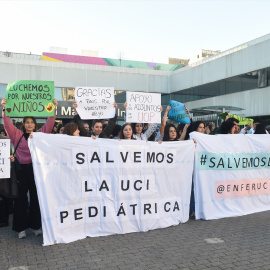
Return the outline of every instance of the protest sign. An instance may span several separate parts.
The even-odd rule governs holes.
[[[217,115],[224,120],[225,120],[227,115],[228,115],[232,118],[234,118],[238,120],[239,120],[239,125],[248,125],[249,123],[253,123],[253,119],[251,119],[239,116],[234,114],[227,113],[224,113]]]
[[[44,245],[50,245],[58,243],[67,243],[90,236],[92,237],[143,231],[166,227],[189,221],[189,206],[194,156],[194,141],[174,142],[164,142],[160,144],[153,142],[126,140],[94,139],[56,134],[33,133],[33,138],[28,141],[33,163],[34,172],[42,218],[42,224]]]
[[[240,134],[232,135],[220,135],[212,136],[194,132],[189,135],[197,140],[197,145],[195,153],[194,183],[195,205],[195,211],[196,219],[216,219],[220,218],[244,215],[262,211],[270,210],[270,179],[269,175],[270,165],[270,146],[269,135],[244,135]]]
[[[127,104],[126,113],[126,122],[133,123],[161,123],[161,114],[160,110],[161,106],[161,94],[157,94],[137,92],[131,92],[127,91],[126,94],[126,100]]]
[[[0,179],[6,178],[10,178],[10,159],[8,159],[10,156],[10,140],[8,139],[0,139]]]
[[[115,116],[114,99],[114,87],[75,87],[75,99],[77,102],[78,108],[77,106],[77,111],[81,118],[82,119],[99,119],[112,118]]]
[[[6,116],[22,116],[20,117],[28,116],[47,117],[54,116],[55,107],[53,102],[54,96],[54,82],[52,81],[21,80],[8,84],[5,95],[6,101],[5,112]]]
[[[186,111],[185,106],[184,104],[170,99],[169,104],[171,107],[171,109],[168,114],[168,119],[185,124],[187,124],[191,123],[190,119]]]

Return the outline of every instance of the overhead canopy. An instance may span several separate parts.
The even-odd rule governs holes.
[[[209,114],[217,114],[225,112],[234,111],[240,111],[245,110],[245,109],[237,107],[230,106],[226,106],[219,105],[215,106],[209,106],[196,108],[189,110],[194,114],[204,115]]]

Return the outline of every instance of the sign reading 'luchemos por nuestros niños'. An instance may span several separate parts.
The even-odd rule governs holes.
[[[53,102],[54,96],[54,82],[52,81],[21,80],[8,84],[5,95],[6,101],[6,116],[28,116],[47,117],[54,116],[55,107]]]

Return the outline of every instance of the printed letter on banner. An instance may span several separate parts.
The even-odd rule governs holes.
[[[240,134],[230,135],[209,135],[193,132],[190,137],[196,139],[197,145],[195,155],[194,181],[195,201],[195,214],[197,219],[216,219],[220,218],[244,215],[262,211],[270,210],[270,179],[269,175],[270,165],[270,146],[269,135],[244,135]]]
[[[186,222],[189,218],[189,206],[194,158],[194,141],[174,142],[164,142],[160,144],[152,142],[124,140],[120,141],[116,140],[96,139],[70,136],[58,134],[54,135],[39,133],[34,133],[29,145],[33,161],[34,172],[41,210],[44,245],[51,245],[57,243],[67,243],[90,236],[91,237],[145,231],[176,225]]]

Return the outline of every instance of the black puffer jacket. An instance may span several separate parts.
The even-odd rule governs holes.
[[[115,115],[114,118],[109,119],[109,121],[106,127],[105,128],[98,137],[101,138],[109,138],[115,126],[117,118],[117,115]],[[83,123],[79,115],[75,115],[73,119],[73,122],[78,125],[78,128],[80,132],[80,136],[89,137],[92,135],[96,136],[94,133],[90,134],[87,131],[84,127]]]

